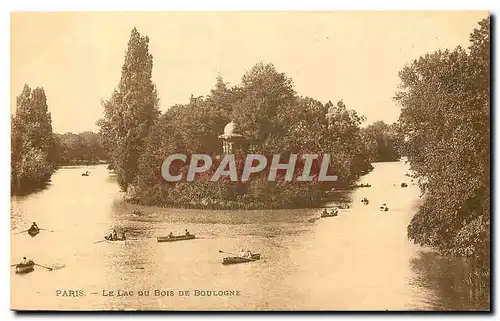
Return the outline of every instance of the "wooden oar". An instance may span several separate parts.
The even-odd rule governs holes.
[[[95,243],[105,242],[107,240],[100,240],[92,243],[96,244]]]
[[[238,254],[227,252],[220,250],[219,249],[219,253],[231,254],[232,255],[238,256]]]
[[[53,269],[53,268],[45,266],[35,263],[33,264],[47,269],[50,271],[54,270]]]
[[[46,229],[42,228],[39,228],[39,230],[42,230],[52,232],[56,232],[53,230]]]
[[[18,232],[14,234],[19,234],[24,233],[30,231],[28,230],[30,229],[19,232]]]
[[[10,267],[13,267],[17,265],[18,264],[14,264],[10,265]]]

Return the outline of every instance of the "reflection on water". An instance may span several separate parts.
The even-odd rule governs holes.
[[[416,286],[425,288],[432,292],[428,299],[429,304],[436,309],[489,310],[489,288],[483,288],[470,286],[470,278],[471,268],[467,261],[459,258],[452,258],[442,257],[434,252],[428,252],[422,251],[416,257],[411,260],[411,267],[416,273],[417,277],[415,280]]]
[[[351,209],[340,210],[338,217],[319,219],[320,209],[246,211],[213,211],[141,207],[142,215],[132,214],[136,206],[123,202],[114,177],[102,166],[62,168],[55,173],[48,188],[35,194],[12,198],[12,262],[18,262],[22,256],[28,256],[40,264],[63,267],[52,272],[39,268],[26,275],[12,275],[12,304],[13,308],[78,309],[166,309],[172,310],[241,309],[281,309],[292,310],[315,309],[336,310],[467,309],[487,309],[487,291],[473,290],[466,282],[465,263],[443,259],[428,250],[412,244],[406,238],[406,228],[420,201],[418,187],[401,188],[400,183],[410,178],[403,176],[408,167],[401,163],[377,163],[373,172],[363,177],[362,183],[370,183],[372,187],[339,194],[340,198],[352,200]],[[238,252],[241,247],[261,254],[262,259],[257,262],[227,266],[220,264],[223,256],[219,251]],[[240,296],[213,297],[178,296],[178,291],[193,290],[240,290]],[[183,233],[185,228],[198,236],[195,240],[170,243],[157,243],[155,237]],[[123,244],[99,242],[113,228],[126,231],[130,240]],[[43,231],[34,238],[15,232],[27,229],[34,220],[42,228],[53,229],[54,233]],[[56,290],[80,290],[85,291],[85,296],[74,298],[56,296]],[[103,296],[103,291],[135,290],[135,296]],[[175,296],[154,296],[154,290],[174,291]],[[382,213],[377,207],[386,202],[391,210]],[[149,296],[138,296],[137,291],[150,290]],[[360,202],[365,196],[371,201],[367,207]],[[87,178],[80,175],[86,169],[92,173]]]

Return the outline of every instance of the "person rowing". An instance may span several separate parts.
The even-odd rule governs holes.
[[[30,226],[30,230],[39,230],[39,228],[36,223],[37,222],[33,222],[31,228]]]
[[[117,233],[118,232],[114,229],[113,228],[112,235],[112,240],[116,240],[118,238]]]
[[[126,236],[124,230],[122,233],[122,240],[126,240]]]
[[[251,251],[242,249],[240,251],[239,257],[244,258],[252,259],[252,255]]]
[[[28,261],[26,257],[23,257],[23,258],[20,263],[22,265],[27,265],[28,263]]]
[[[185,230],[185,234],[186,236],[190,236],[190,234],[188,230],[186,228]]]
[[[170,238],[173,238],[174,236],[172,232],[169,232],[171,233],[167,236]]]

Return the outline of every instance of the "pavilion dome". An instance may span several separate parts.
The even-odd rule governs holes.
[[[226,125],[224,129],[224,134],[227,135],[232,135],[236,133],[237,126],[235,122],[232,121]]]
[[[234,122],[232,121],[225,126],[223,135],[220,135],[219,138],[232,138],[241,137],[241,135],[236,133],[238,128],[237,124]]]

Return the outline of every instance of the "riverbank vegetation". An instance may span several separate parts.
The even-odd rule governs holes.
[[[278,72],[272,64],[258,63],[244,75],[240,85],[229,87],[220,76],[208,96],[191,97],[189,104],[173,106],[161,115],[157,107],[159,99],[151,79],[152,57],[148,52],[148,38],[141,35],[134,28],[129,42],[120,82],[110,100],[104,102],[105,115],[99,122],[102,134],[106,139],[111,164],[117,173],[119,182],[129,201],[150,205],[213,208],[264,208],[309,207],[323,203],[326,189],[348,185],[372,169],[362,138],[360,125],[364,118],[348,108],[343,101],[322,103],[312,98],[298,96],[293,87],[293,81],[282,72]],[[277,153],[282,154],[285,160],[287,153],[328,153],[332,155],[331,166],[339,176],[339,182],[327,184],[316,182],[284,182],[281,175],[277,182],[269,182],[263,178],[268,176],[265,171],[251,176],[249,182],[212,182],[208,179],[218,165],[215,161],[211,169],[192,182],[165,182],[160,175],[162,162],[169,155],[175,153],[191,154],[200,153],[216,156],[222,154],[222,142],[218,137],[230,121],[234,121],[240,134],[244,136],[248,153],[272,154]],[[237,161],[241,161],[243,156],[236,153]]]
[[[468,50],[458,47],[453,50],[438,51],[418,58],[400,72],[401,90],[396,93],[395,99],[401,106],[400,125],[405,137],[404,152],[411,164],[411,168],[419,180],[424,199],[424,203],[413,218],[408,228],[408,236],[417,243],[437,248],[444,254],[469,257],[475,266],[476,281],[483,285],[489,285],[490,247],[490,33],[489,19],[484,19],[470,35],[470,45]]]
[[[33,90],[26,84],[21,93],[16,100],[16,110],[15,114],[11,119],[11,195],[24,194],[42,187],[47,183],[56,167],[55,156],[55,148],[52,131],[51,116],[48,110],[46,94],[43,88],[37,88]]]
[[[15,115],[11,118],[11,195],[25,194],[35,191],[45,186],[58,166],[69,165],[88,165],[101,163],[107,159],[101,135],[89,131],[77,134],[70,133],[62,134],[53,133],[51,115],[48,108],[46,95],[43,88],[37,88],[33,90],[26,84],[21,93],[17,98]]]
[[[54,133],[55,153],[55,159],[58,165],[62,166],[73,165],[90,165],[102,163],[108,160],[104,147],[104,141],[101,135],[90,131],[86,131],[81,133],[76,134],[69,132],[70,133],[60,134]]]
[[[401,151],[403,140],[403,138],[399,131],[398,123],[388,124],[382,121],[377,121],[362,129],[362,139],[369,156],[370,161],[373,162],[399,161],[401,157]]]

